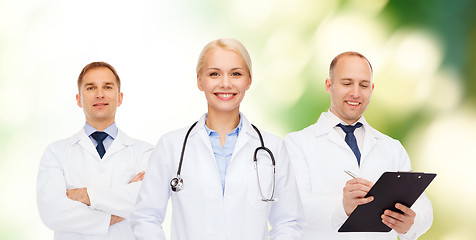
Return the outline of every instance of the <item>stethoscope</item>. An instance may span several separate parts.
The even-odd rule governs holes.
[[[274,156],[271,150],[264,146],[264,142],[261,134],[257,127],[251,124],[254,129],[257,133],[261,142],[261,146],[256,148],[254,152],[253,160],[254,162],[254,166],[256,173],[259,191],[261,196],[261,200],[266,202],[275,201],[274,197],[275,187],[275,161]],[[259,175],[258,170],[257,155],[260,150],[264,150],[270,157],[272,162],[273,168],[273,177],[272,192],[270,198],[266,198],[263,193],[261,187]],[[183,189],[183,178],[180,176],[186,144],[189,135],[191,131],[196,125],[198,121],[191,125],[191,126],[188,130],[184,139],[178,168],[177,172],[177,176],[170,181],[171,191],[178,192]]]

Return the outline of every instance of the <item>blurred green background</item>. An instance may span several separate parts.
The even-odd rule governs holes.
[[[473,219],[476,214],[476,176],[473,172],[476,167],[476,73],[476,0],[369,0],[365,1],[351,0],[332,1],[322,0],[248,0],[118,1],[0,0],[0,239],[52,239],[52,232],[41,223],[36,208],[36,173],[41,155],[48,144],[58,139],[68,137],[80,129],[84,123],[83,111],[75,104],[76,78],[83,66],[92,61],[104,60],[115,66],[123,82],[124,101],[117,114],[117,125],[131,136],[155,143],[163,133],[190,124],[206,110],[204,98],[196,87],[195,64],[202,47],[209,41],[222,37],[232,37],[241,40],[249,50],[253,61],[253,82],[241,110],[260,127],[284,137],[289,131],[296,131],[316,122],[321,112],[329,108],[329,97],[324,87],[329,64],[334,56],[349,49],[366,55],[374,67],[375,90],[365,117],[376,129],[401,141],[406,148],[416,171],[437,172],[438,176],[426,191],[434,206],[434,226],[419,239],[476,239],[476,230]]]

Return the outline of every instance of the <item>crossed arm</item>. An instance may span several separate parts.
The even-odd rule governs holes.
[[[74,189],[71,189],[67,190],[66,194],[69,199],[80,202],[88,206],[90,206],[91,205],[89,196],[87,192],[87,188],[78,188]],[[113,214],[111,214],[110,224],[108,225],[112,225],[120,222],[124,220],[124,218]],[[134,177],[129,183],[139,182],[143,180],[145,173],[146,172],[142,171],[135,176]]]

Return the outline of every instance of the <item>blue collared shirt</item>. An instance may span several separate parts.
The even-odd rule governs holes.
[[[223,193],[225,188],[225,180],[228,166],[232,156],[233,152],[240,130],[242,126],[242,120],[240,115],[240,121],[237,127],[230,132],[226,136],[225,145],[224,143],[223,148],[220,143],[219,134],[215,131],[210,129],[205,125],[206,130],[210,140],[219,171]]]
[[[107,150],[110,146],[118,134],[118,129],[115,123],[113,123],[102,132],[106,132],[108,135],[104,141],[102,141],[106,151],[107,153]],[[95,147],[97,147],[97,141],[90,135],[93,133],[99,130],[97,130],[86,122],[84,128],[84,130],[87,136],[89,136]]]

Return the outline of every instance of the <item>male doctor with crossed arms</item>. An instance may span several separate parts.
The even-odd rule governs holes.
[[[362,115],[368,106],[374,86],[372,79],[373,71],[370,63],[361,53],[351,52],[344,52],[334,58],[330,66],[329,77],[325,82],[326,90],[331,96],[331,106],[329,112],[323,112],[316,123],[298,132],[290,133],[285,139],[285,144],[291,158],[302,200],[307,222],[302,239],[350,239],[381,240],[390,239],[397,240],[397,235],[402,239],[416,239],[431,227],[433,216],[431,203],[424,193],[411,208],[397,203],[395,207],[403,212],[403,214],[387,210],[381,216],[383,223],[394,230],[387,233],[339,233],[338,229],[357,206],[371,202],[373,197],[364,198],[366,194],[381,175],[387,171],[411,171],[410,159],[400,142],[381,133],[370,126]],[[351,179],[343,170],[349,170],[359,177]]]
[[[48,146],[41,160],[38,174],[37,191],[37,201],[39,213],[44,224],[55,232],[54,239],[59,240],[94,240],[99,239],[122,240],[134,240],[133,234],[127,218],[134,208],[137,196],[153,145],[129,137],[116,127],[115,120],[116,108],[122,104],[123,95],[120,91],[120,79],[115,69],[110,65],[104,62],[93,62],[84,67],[78,78],[78,88],[79,92],[76,96],[78,106],[83,108],[86,119],[84,127],[72,137],[52,143]]]

